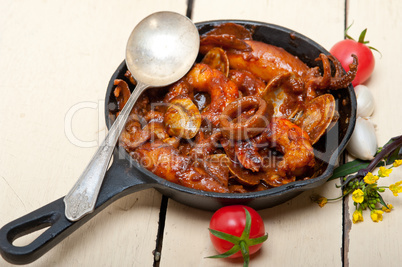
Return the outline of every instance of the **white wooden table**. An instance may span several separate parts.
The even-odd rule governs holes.
[[[334,43],[342,39],[345,26],[355,22],[349,33],[357,38],[361,31],[368,27],[367,38],[383,54],[374,53],[377,61],[374,74],[366,84],[375,96],[376,109],[372,119],[377,126],[378,142],[382,145],[391,137],[402,134],[402,124],[400,120],[402,92],[400,84],[402,55],[402,1],[348,0],[306,0],[302,1],[280,0],[255,0],[251,1],[233,0],[130,0],[45,1],[33,0],[0,0],[0,90],[1,94],[0,119],[0,226],[65,195],[75,182],[105,135],[104,108],[105,90],[111,75],[123,59],[126,41],[132,29],[142,18],[155,11],[168,10],[189,15],[195,22],[218,19],[244,19],[268,22],[290,28],[312,38],[329,50]],[[241,261],[205,259],[216,253],[209,240],[207,228],[212,212],[200,211],[164,198],[155,190],[151,189],[127,196],[114,203],[30,266],[158,266],[242,266]],[[260,253],[252,257],[251,266],[377,266],[400,266],[402,260],[400,230],[402,215],[402,201],[388,193],[384,196],[395,208],[381,223],[373,223],[366,212],[364,223],[351,224],[351,215],[354,209],[350,199],[333,203],[321,208],[308,199],[313,192],[335,198],[340,192],[332,181],[319,188],[305,193],[279,206],[259,211],[264,220],[269,236]],[[397,169],[384,183],[389,184],[401,179],[402,171]],[[29,236],[16,241],[20,245],[26,244],[35,237]],[[156,248],[160,256],[160,262],[153,262]],[[0,266],[10,266],[1,257]],[[158,237],[158,228],[161,224],[165,227]]]

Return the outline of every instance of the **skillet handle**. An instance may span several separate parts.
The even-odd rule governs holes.
[[[48,204],[30,213],[7,224],[0,229],[0,253],[3,258],[9,262],[15,264],[27,264],[36,260],[68,236],[110,204],[116,200],[128,194],[152,187],[152,183],[147,183],[137,177],[143,177],[136,169],[130,168],[128,160],[116,160],[112,165],[106,174],[94,211],[76,222],[70,221],[64,216],[65,206],[62,198]],[[20,247],[12,244],[14,240],[20,237],[44,228],[51,226],[28,245]]]

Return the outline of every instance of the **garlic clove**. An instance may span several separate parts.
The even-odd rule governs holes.
[[[371,92],[367,86],[362,85],[358,85],[353,89],[355,89],[357,101],[357,116],[365,118],[369,117],[373,114],[375,106],[374,98]]]
[[[365,160],[369,160],[373,159],[378,147],[376,135],[374,125],[370,120],[365,118],[359,117],[356,121],[356,125],[349,142],[346,148],[349,153],[353,156],[360,159]]]

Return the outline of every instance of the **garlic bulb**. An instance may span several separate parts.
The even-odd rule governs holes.
[[[357,117],[361,117],[366,118],[371,116],[374,110],[374,98],[369,88],[363,85],[358,85],[353,89],[355,89],[357,100]]]
[[[370,120],[361,117],[357,118],[355,128],[349,142],[347,146],[347,151],[353,156],[360,159],[365,160],[372,160],[378,148],[374,125]]]

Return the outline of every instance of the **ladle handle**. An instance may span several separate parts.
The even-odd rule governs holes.
[[[89,214],[78,221],[71,221],[66,218],[64,214],[65,206],[61,198],[38,209],[3,226],[0,230],[0,255],[9,262],[15,264],[27,264],[36,260],[67,237],[97,214],[111,203],[124,196],[134,192],[153,187],[153,183],[147,183],[140,179],[141,175],[138,171],[132,168],[127,160],[117,160],[106,173],[106,177],[95,206],[95,211]],[[47,227],[50,227],[29,244],[22,246],[17,246],[13,244],[16,239]]]
[[[77,221],[87,214],[93,212],[96,201],[109,163],[115,146],[130,113],[134,105],[138,98],[145,89],[149,87],[148,85],[138,82],[134,91],[121,111],[115,122],[112,125],[105,139],[98,149],[74,186],[64,198],[65,208],[65,214],[68,219],[72,221]]]

